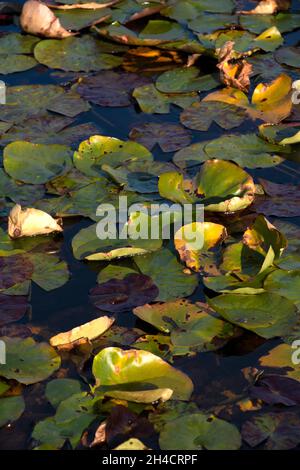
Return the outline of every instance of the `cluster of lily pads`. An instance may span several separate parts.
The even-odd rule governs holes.
[[[267,449],[290,449],[300,444],[300,414],[292,408],[300,403],[300,368],[292,358],[294,341],[300,339],[299,305],[300,269],[299,226],[282,218],[300,216],[299,186],[256,178],[255,169],[287,168],[285,160],[298,161],[300,139],[299,106],[292,101],[292,83],[300,69],[300,47],[286,46],[284,33],[300,28],[300,14],[290,9],[288,0],[282,13],[276,0],[259,2],[275,9],[244,11],[243,1],[172,0],[95,2],[66,0],[41,2],[28,0],[19,19],[23,32],[10,32],[0,36],[0,74],[10,74],[45,66],[59,84],[16,85],[7,87],[6,104],[0,106],[0,142],[3,152],[0,180],[0,342],[6,347],[6,364],[0,364],[0,427],[24,418],[28,390],[40,383],[44,400],[52,405],[52,414],[35,424],[29,448],[50,449],[102,446],[119,449],[145,449],[154,444],[165,450],[226,449],[260,446]],[[79,216],[87,223],[72,237],[71,248],[73,258],[98,270],[97,283],[87,294],[87,309],[95,308],[95,318],[65,332],[42,332],[30,317],[30,296],[34,285],[48,292],[63,287],[75,273],[68,267],[62,248],[63,233],[49,235],[49,230],[39,231],[41,213],[53,220],[53,231],[63,232],[59,219],[71,224]],[[137,239],[129,234],[143,223],[144,212],[132,214],[127,221],[129,239],[99,239],[96,232],[98,205],[104,203],[118,205],[120,196],[126,196],[129,204],[204,204],[205,221],[182,226],[172,239]],[[259,344],[275,339],[256,365],[243,370],[244,389],[239,393],[226,390],[214,403],[200,393],[180,360],[186,358],[203,363],[210,360],[210,353],[221,352],[235,342],[243,342],[248,335]],[[76,118],[101,107],[134,107],[144,114],[147,122],[133,126],[127,140],[101,135],[95,122],[77,124]],[[194,230],[204,232],[204,245],[200,250],[190,246],[188,234]],[[178,122],[152,122],[150,114],[179,114]],[[136,319],[136,328],[120,327],[123,313]],[[231,422],[240,412],[246,414],[240,427]],[[210,140],[205,133],[214,129],[223,135]],[[154,158],[157,147],[167,156],[163,161]],[[213,73],[201,72],[204,63],[209,63]],[[19,220],[32,214],[32,226]]]

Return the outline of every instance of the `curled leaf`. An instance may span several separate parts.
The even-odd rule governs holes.
[[[75,35],[71,31],[67,31],[61,24],[60,21],[50,9],[44,4],[37,0],[29,0],[24,4],[22,12],[20,19],[20,23],[23,30],[28,33],[37,35],[49,38],[64,38]]]
[[[75,346],[78,341],[82,340],[85,342],[91,341],[99,337],[103,333],[110,328],[110,326],[114,323],[114,319],[106,316],[101,317],[96,319],[75,328],[71,330],[57,335],[52,337],[50,341],[51,346],[56,347],[60,349],[71,349]]]
[[[8,233],[11,238],[17,238],[24,237],[47,234],[54,232],[62,232],[63,230],[60,220],[53,219],[50,215],[43,211],[32,208],[23,209],[19,204],[16,204],[9,214],[8,227]]]

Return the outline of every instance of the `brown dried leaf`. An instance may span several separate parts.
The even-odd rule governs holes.
[[[45,37],[50,38],[65,38],[77,34],[66,30],[61,24],[59,19],[55,15],[46,5],[37,0],[29,0],[23,5],[22,13],[20,19],[20,24],[23,30],[28,33]]]
[[[219,62],[217,66],[220,70],[220,77],[222,82],[227,86],[239,89],[245,92],[249,91],[250,83],[250,76],[252,72],[252,65],[244,59],[236,58],[236,54],[234,50],[234,41],[227,41],[224,45],[219,51]]]
[[[243,11],[239,12],[239,13],[251,15],[254,14],[254,15],[261,14],[265,15],[266,14],[272,14],[276,13],[280,11],[285,11],[289,9],[291,5],[291,0],[261,0],[257,6],[252,10],[248,11]]]

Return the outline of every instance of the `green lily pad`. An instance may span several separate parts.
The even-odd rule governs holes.
[[[137,101],[142,111],[149,114],[155,113],[160,114],[165,114],[169,113],[171,104],[176,105],[184,109],[199,99],[198,94],[194,92],[188,93],[172,94],[168,94],[159,92],[153,84],[136,87],[132,95]]]
[[[164,333],[171,333],[170,337],[172,345],[172,354],[177,355],[182,355],[197,351],[200,352],[215,350],[223,346],[226,341],[234,335],[234,328],[230,324],[215,316],[215,312],[205,304],[198,303],[193,304],[185,300],[179,300],[174,302],[147,304],[143,306],[135,308],[133,311],[136,316],[154,326]]]
[[[188,68],[180,68],[164,72],[162,75],[160,75],[156,81],[155,85],[158,91],[165,93],[184,93],[195,92],[208,91],[216,87],[220,84],[219,80],[213,75],[207,75],[199,76],[199,69],[193,66]]]
[[[120,239],[116,238],[112,239],[107,238],[102,240],[98,238],[96,231],[97,223],[87,228],[80,230],[73,239],[72,242],[73,253],[76,259],[86,259],[91,261],[110,260],[117,258],[139,255],[158,250],[162,244],[162,240],[151,240],[139,239],[135,240],[129,239]]]
[[[88,176],[98,176],[101,172],[101,165],[108,164],[111,166],[116,166],[122,163],[148,160],[153,162],[153,156],[145,147],[137,143],[130,141],[123,141],[116,138],[96,135],[81,143],[78,150],[74,154],[74,163],[77,169]]]
[[[211,306],[224,318],[232,323],[251,331],[267,339],[279,336],[284,336],[290,334],[297,321],[296,309],[292,301],[273,293],[263,293],[255,295],[231,294],[223,294],[208,301]]]
[[[12,55],[0,54],[0,74],[4,74],[3,75],[26,71],[36,66],[38,63],[33,57],[19,54],[20,55],[14,54]]]
[[[25,409],[25,404],[24,400],[22,396],[13,396],[9,397],[0,398],[0,427],[4,426],[7,424],[18,420],[23,413]]]
[[[224,103],[209,101],[203,101],[201,102],[194,102],[191,106],[184,109],[180,116],[180,120],[182,124],[191,129],[202,131],[207,131],[212,124],[214,122],[224,129],[228,130],[240,126],[246,118],[245,111],[236,107],[236,106]],[[222,153],[218,154],[222,156]]]
[[[300,270],[284,271],[286,270],[277,270],[268,275],[264,283],[264,287],[267,291],[275,293],[280,295],[296,303],[300,302],[299,296],[300,282]]]
[[[81,385],[78,380],[66,378],[60,379],[55,379],[47,383],[46,389],[45,393],[46,397],[53,407],[56,408],[63,401],[67,399],[71,396],[77,394],[81,393]]]
[[[7,145],[4,150],[3,156],[3,160],[5,171],[12,177],[18,180],[26,183],[37,184],[45,183],[64,171],[71,165],[71,150],[68,146],[52,144],[54,145],[34,144],[23,141],[18,141]]]
[[[269,142],[279,144],[285,147],[284,148],[283,151],[289,150],[289,145],[296,144],[300,143],[300,127],[298,123],[294,123],[282,124],[275,126],[264,124],[260,125],[259,128],[260,135],[264,138]]]
[[[191,136],[190,132],[179,125],[171,123],[164,123],[163,128],[160,123],[145,123],[131,129],[129,136],[131,140],[138,142],[146,147],[151,151],[155,145],[159,145],[159,146],[163,152],[170,152],[175,151],[187,146],[191,141]],[[160,162],[155,162],[154,165],[156,165]]]
[[[240,448],[241,444],[241,437],[237,428],[233,425],[212,415],[202,413],[198,413],[185,415],[171,421],[165,425],[160,433],[159,442],[161,450],[236,450]]]
[[[102,283],[110,280],[113,279],[123,280],[128,274],[133,274],[137,272],[137,271],[129,267],[125,266],[109,264],[108,266],[107,266],[99,272],[97,279],[97,283]]]
[[[208,12],[223,13],[232,13],[234,6],[234,2],[231,0],[221,0],[217,2],[217,5],[209,0],[199,0],[196,2],[193,0],[180,0],[163,9],[160,13],[164,16],[169,17],[180,22],[185,22],[191,20],[200,14],[204,11]]]
[[[244,134],[242,135],[228,135],[222,136],[207,143],[204,149],[209,158],[216,158],[234,161],[243,167],[254,168],[262,168],[274,166],[279,164],[284,160],[276,153],[288,152],[290,148],[286,147],[284,150],[280,145],[272,144],[266,142],[255,134]]]
[[[219,14],[200,14],[195,18],[188,22],[188,26],[193,32],[202,34],[207,33],[211,33],[218,30],[223,29],[227,29],[236,24],[237,22],[237,17],[233,15]]]
[[[46,379],[54,373],[60,366],[61,360],[53,348],[46,343],[37,343],[31,338],[22,339],[20,338],[16,338],[2,337],[1,339],[6,343],[6,364],[0,366],[0,376],[10,379],[14,379],[21,383],[26,385],[36,383]]]
[[[77,72],[82,71],[87,72],[111,69],[120,65],[123,59],[119,57],[110,54],[102,53],[101,49],[101,45],[98,45],[97,40],[90,36],[85,36],[81,37],[70,37],[58,40],[52,39],[40,41],[34,49],[34,54],[37,61],[42,64],[54,69]]]
[[[100,23],[111,16],[111,10],[107,8],[101,9],[79,9],[76,8],[68,10],[55,10],[55,16],[59,19],[62,26],[68,31],[77,31],[94,25]]]
[[[160,358],[146,351],[138,350],[124,350],[114,347],[104,349],[95,356],[93,364],[93,373],[96,379],[97,387],[104,389],[126,391],[143,391],[160,388],[167,388],[173,390],[172,399],[183,400],[188,400],[192,394],[193,388],[193,384],[189,377],[182,372],[174,368]]]
[[[198,284],[197,276],[191,273],[189,274],[184,273],[184,268],[177,260],[176,256],[171,253],[168,249],[163,249],[153,253],[143,256],[135,257],[134,260],[140,271],[144,274],[148,275],[159,289],[159,294],[156,300],[167,301],[182,297],[187,297],[193,293]],[[166,271],[168,274],[166,277]]]
[[[69,279],[70,274],[69,273],[67,263],[64,261],[60,261],[57,256],[50,255],[46,255],[43,253],[30,253],[29,258],[34,267],[34,271],[31,279],[40,287],[46,291],[50,291],[58,288],[64,285]]]
[[[284,41],[281,35],[279,30],[274,26],[264,31],[258,36],[252,34],[247,31],[235,30],[231,30],[220,33],[217,38],[215,42],[215,47],[219,49],[224,46],[226,42],[230,41],[234,42],[234,52],[244,53],[249,51],[253,51],[259,49],[269,52],[276,50]]]
[[[6,104],[1,106],[1,118],[3,121],[19,123],[30,117],[35,117],[45,115],[46,110],[51,111],[70,117],[74,117],[81,113],[89,110],[89,104],[81,98],[79,94],[74,91],[66,92],[62,87],[53,85],[24,85],[20,86],[6,87]]]
[[[293,67],[299,68],[300,66],[300,48],[294,47],[281,47],[275,54],[275,58],[280,64],[284,64]]]
[[[7,198],[21,205],[30,205],[44,196],[45,192],[43,185],[38,185],[22,184],[16,181],[11,178],[0,168],[0,197]]]
[[[4,35],[0,37],[0,46],[1,54],[29,54],[33,52],[34,46],[41,40],[35,36],[21,34],[12,32]]]
[[[194,180],[189,179],[185,179],[183,175],[175,172],[165,173],[160,176],[159,183],[159,192],[161,196],[181,204],[201,202],[205,206],[205,210],[217,212],[234,212],[246,208],[253,202],[254,196],[254,183],[252,178],[242,169],[238,166],[228,161],[216,160],[207,160],[201,167]]]
[[[279,13],[276,15],[242,15],[239,17],[239,21],[242,27],[252,32],[259,34],[265,30],[274,26],[282,33],[288,32],[293,30],[299,28],[300,24],[300,14],[283,13]]]
[[[70,396],[59,404],[55,416],[47,418],[36,425],[31,436],[40,443],[40,449],[47,445],[52,449],[60,449],[68,439],[74,449],[79,444],[82,434],[97,417],[97,413],[94,409],[99,401],[99,396],[93,396],[86,392],[82,392]]]

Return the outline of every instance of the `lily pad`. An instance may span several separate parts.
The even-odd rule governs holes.
[[[38,286],[46,291],[50,291],[58,288],[64,285],[69,279],[70,274],[69,273],[67,263],[64,261],[60,261],[57,256],[50,255],[46,255],[42,253],[31,253],[29,258],[34,267],[34,271],[31,279],[35,282]]]
[[[96,307],[102,310],[112,312],[121,312],[130,310],[134,307],[153,301],[158,296],[159,290],[148,276],[143,275],[136,273],[130,273],[125,278],[120,280],[116,279],[112,279],[97,286],[90,291],[90,300]]]
[[[163,127],[160,123],[146,123],[134,127],[130,132],[129,136],[131,140],[135,141],[143,145],[151,151],[155,145],[159,145],[159,146],[163,152],[171,152],[176,151],[190,144],[191,140],[191,133],[179,125],[171,123],[164,123]]]
[[[10,379],[14,379],[21,383],[26,385],[36,383],[46,379],[54,373],[60,366],[61,360],[53,348],[46,343],[37,343],[31,338],[26,339],[2,337],[2,339],[6,345],[6,352],[7,356],[5,365],[0,364],[0,376]]]
[[[264,287],[267,291],[275,293],[280,295],[296,303],[300,302],[299,296],[300,282],[300,270],[284,271],[286,270],[277,270],[269,274],[264,283]]]
[[[0,69],[0,74],[4,74],[3,75],[26,71],[35,67],[38,63],[33,57],[19,54],[19,55],[14,54],[12,55],[8,55],[0,54],[0,62],[1,60]]]
[[[18,297],[8,295],[0,294],[0,327],[1,327],[7,324],[12,323],[21,319],[25,314],[29,306],[28,302],[26,297],[22,296],[16,296]]]
[[[184,109],[189,106],[196,101],[198,101],[198,94],[194,92],[189,93],[171,94],[163,93],[159,92],[153,84],[136,87],[132,95],[137,101],[142,111],[149,114],[155,113],[160,114],[165,114],[169,113],[171,104],[176,105]]]
[[[226,135],[213,140],[207,143],[204,150],[208,158],[216,158],[235,161],[238,164],[243,167],[254,168],[262,167],[263,168],[273,166],[280,164],[283,160],[277,153],[288,152],[289,148],[282,149],[281,145],[271,144],[266,142],[255,134],[244,134],[242,135]]]
[[[55,379],[47,383],[46,389],[45,393],[47,398],[53,407],[56,408],[63,401],[67,399],[72,395],[77,394],[81,392],[81,385],[79,381],[74,379],[64,378],[59,379]]]
[[[299,418],[296,414],[289,412],[283,412],[279,413],[269,413],[253,417],[244,423],[242,429],[242,436],[244,441],[252,447],[255,447],[261,444],[264,444],[263,448],[267,450],[286,450],[295,448],[300,443],[300,435],[299,428],[300,422]]]
[[[81,143],[78,149],[74,154],[74,163],[77,169],[88,176],[99,176],[101,173],[101,165],[108,164],[111,166],[116,166],[122,163],[128,162],[149,160],[152,161],[153,157],[149,150],[137,143],[130,141],[123,141],[116,138],[96,135]]]
[[[3,155],[3,161],[5,170],[9,175],[18,180],[26,183],[37,184],[45,183],[64,171],[71,165],[71,150],[68,146],[52,144],[54,145],[34,144],[23,141],[16,141],[6,146]]]
[[[101,106],[117,107],[122,106],[129,106],[131,103],[131,92],[137,87],[145,85],[149,83],[149,79],[133,73],[129,73],[108,71],[102,71],[101,73],[88,77],[84,77],[80,80],[79,84],[74,86],[76,90],[84,99]]]
[[[260,336],[267,339],[287,335],[292,331],[297,322],[297,315],[293,302],[277,294],[271,293],[263,293],[255,295],[231,294],[224,294],[209,300],[209,304],[225,319],[241,327],[254,332]]]
[[[98,238],[96,230],[98,225],[96,224],[84,229],[82,229],[73,239],[72,243],[73,253],[76,259],[86,259],[92,261],[110,260],[117,258],[139,255],[158,250],[162,244],[161,240],[141,239],[131,240],[130,238],[126,239],[119,239],[115,237],[103,239]]]
[[[0,398],[0,427],[4,426],[7,424],[18,420],[23,413],[25,409],[25,404],[24,400],[22,396],[12,396],[8,397]]]
[[[214,101],[208,102],[202,101],[193,103],[191,106],[184,109],[180,116],[180,120],[182,124],[191,129],[202,131],[207,131],[212,124],[214,122],[224,129],[230,129],[238,127],[242,124],[246,117],[244,110],[238,109],[233,105],[225,103],[213,102]]]
[[[124,350],[114,347],[104,349],[94,357],[93,368],[93,373],[95,377],[97,387],[101,387],[100,390],[108,389],[110,390],[139,391],[154,390],[158,388],[168,388],[174,391],[171,399],[184,400],[188,400],[192,394],[193,388],[193,384],[189,377],[182,372],[174,368],[160,358],[146,351],[136,350]]]
[[[165,93],[186,93],[195,92],[208,91],[220,85],[219,80],[215,76],[211,75],[207,75],[199,76],[199,69],[193,66],[188,68],[177,68],[173,70],[167,71],[160,75],[156,81],[155,85],[158,91]]]
[[[205,257],[208,251],[214,248],[226,238],[227,234],[225,227],[223,225],[210,222],[193,222],[195,223],[185,225],[175,233],[175,247],[179,254],[182,261],[190,268],[196,271],[200,271],[204,264],[203,260]]]
[[[144,274],[151,277],[153,281],[159,290],[159,294],[156,300],[167,301],[182,297],[186,297],[192,294],[198,285],[198,281],[196,275],[191,273],[186,274],[182,265],[177,261],[176,256],[171,253],[168,249],[162,249],[155,253],[144,256],[135,257],[134,260],[140,271]],[[165,275],[167,271],[168,276]]]
[[[234,212],[246,208],[253,202],[254,196],[254,183],[250,175],[249,175],[238,166],[228,161],[216,160],[207,160],[201,167],[194,180],[184,178],[182,174],[174,172],[161,174],[159,181],[159,189],[160,195],[175,202],[184,203],[200,202],[205,205],[205,210],[217,212]]]
[[[155,303],[151,305],[145,305],[134,309],[134,314],[146,322],[154,326],[163,332],[171,334],[172,354],[177,355],[182,355],[197,351],[200,352],[215,350],[224,345],[228,339],[234,335],[234,327],[216,316],[214,311],[206,304],[199,303],[193,304],[185,300],[179,300],[174,302],[160,303]],[[143,349],[143,340],[140,344]]]
[[[236,450],[240,448],[241,444],[241,437],[237,428],[233,425],[212,415],[202,413],[198,413],[185,415],[171,421],[164,426],[160,434],[159,443],[162,450]]]
[[[52,39],[40,41],[34,49],[34,54],[37,61],[42,64],[55,69],[77,72],[82,71],[87,72],[111,69],[122,64],[122,58],[101,52],[101,45],[98,45],[97,40],[90,36],[84,36],[79,38],[75,37],[71,37],[63,39]]]
[[[299,68],[300,64],[300,48],[294,47],[281,47],[275,54],[275,58],[280,64],[284,64],[292,67],[296,67]]]
[[[279,184],[267,180],[261,179],[260,180],[266,194],[264,197],[258,198],[254,205],[267,216],[273,215],[279,217],[296,217],[300,215],[299,202],[299,186],[288,184]]]
[[[300,371],[299,364],[297,360],[295,361],[299,355],[296,348],[292,349],[290,344],[280,344],[274,348],[269,351],[266,355],[261,357],[259,361],[260,366],[264,369],[268,370],[276,371],[276,373],[281,375],[290,377],[296,380],[300,381]]]

